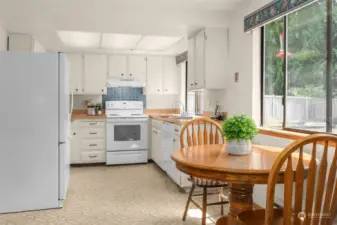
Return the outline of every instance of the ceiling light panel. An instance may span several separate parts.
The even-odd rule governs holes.
[[[101,34],[99,33],[86,32],[70,31],[58,31],[58,34],[60,38],[65,45],[70,47],[83,48],[99,48],[100,44]]]
[[[181,38],[182,37],[171,37],[153,36],[145,36],[139,43],[137,47],[137,50],[148,50],[159,51],[163,51],[168,49],[177,43]]]
[[[135,49],[138,43],[142,37],[141,35],[137,35],[119,34],[103,34],[102,39],[102,48],[119,49],[127,50],[131,49]]]

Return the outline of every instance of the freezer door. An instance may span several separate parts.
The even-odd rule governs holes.
[[[70,86],[69,71],[69,64],[65,54],[61,53],[59,53],[59,141],[62,142],[67,142],[70,135],[70,115],[69,116],[70,101],[69,84]]]
[[[61,200],[65,199],[67,191],[69,185],[70,173],[70,119],[71,115],[69,113],[70,101],[69,86],[70,82],[69,75],[69,64],[65,54],[59,52],[59,199]]]

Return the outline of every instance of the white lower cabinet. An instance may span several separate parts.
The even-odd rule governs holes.
[[[152,155],[152,159],[162,170],[166,172],[169,177],[180,187],[185,188],[191,187],[192,183],[188,180],[189,176],[181,172],[176,168],[176,164],[171,158],[171,154],[176,151],[180,149],[180,133],[182,126],[152,119],[152,140],[151,145]]]
[[[106,130],[105,121],[101,120],[77,120],[72,122],[71,126],[72,126],[71,154],[71,164],[101,163],[106,162]]]

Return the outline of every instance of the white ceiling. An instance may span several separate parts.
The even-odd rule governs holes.
[[[80,51],[77,49],[71,49],[64,45],[57,34],[59,30],[113,33],[128,34],[136,34],[152,36],[174,36],[187,37],[189,33],[207,26],[221,26],[225,27],[228,25],[227,12],[235,7],[241,0],[9,0],[0,0],[0,24],[10,32],[33,34],[40,43],[49,50],[58,51]]]

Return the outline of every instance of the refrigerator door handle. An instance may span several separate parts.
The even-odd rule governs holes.
[[[66,142],[59,142],[59,145],[66,144]]]
[[[74,94],[75,93],[71,92],[71,108],[70,117],[72,115],[74,106]]]

